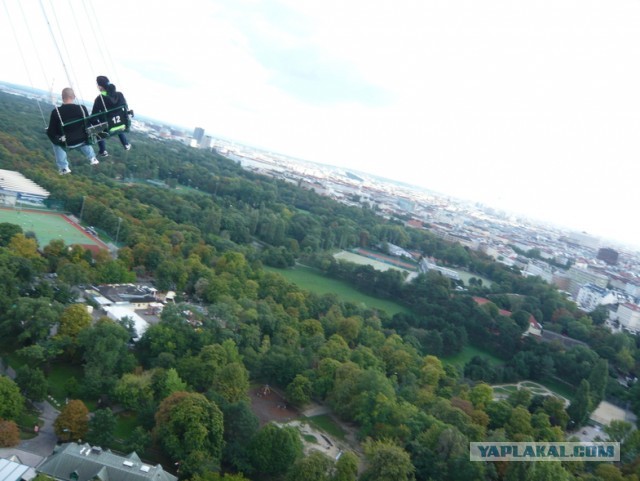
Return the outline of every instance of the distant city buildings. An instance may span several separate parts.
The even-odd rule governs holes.
[[[586,312],[591,312],[601,305],[616,304],[618,300],[617,296],[610,290],[591,284],[585,284],[580,288],[576,297],[576,305]]]
[[[597,259],[601,260],[610,265],[616,265],[618,261],[618,257],[619,255],[617,251],[613,249],[609,248],[602,248],[598,250]]]
[[[637,304],[627,303],[623,303],[618,306],[617,315],[617,319],[621,327],[635,334],[640,334],[640,308]]]
[[[198,146],[199,145],[200,145],[204,137],[204,129],[199,127],[194,128],[193,138]]]

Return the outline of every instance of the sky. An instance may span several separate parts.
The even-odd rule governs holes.
[[[58,92],[71,83],[80,97],[91,100],[97,95],[95,76],[108,75],[138,114],[193,129],[198,126],[214,137],[223,137],[295,157],[383,176],[640,247],[640,0],[339,0],[187,0],[180,2],[65,0],[0,0],[0,80]]]

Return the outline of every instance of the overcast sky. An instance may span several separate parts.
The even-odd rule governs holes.
[[[59,91],[69,84],[57,50],[61,51],[74,88],[87,100],[96,96],[95,75],[108,75],[138,114],[188,127],[202,126],[208,133],[313,161],[338,165],[416,184],[442,193],[473,200],[640,246],[640,2],[636,0],[372,0],[187,0],[180,2],[64,0],[4,0],[0,14],[0,80]]]

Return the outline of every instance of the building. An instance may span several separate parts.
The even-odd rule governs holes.
[[[630,303],[623,303],[618,306],[617,315],[617,319],[621,327],[635,334],[640,333],[640,306]]]
[[[587,312],[591,312],[601,305],[614,304],[618,302],[617,296],[609,290],[592,284],[586,284],[580,288],[576,297],[576,304],[583,310]]]
[[[67,443],[56,447],[51,455],[37,468],[38,472],[49,476],[59,481],[166,481],[177,481],[177,477],[165,471],[160,464],[153,466],[142,462],[136,453],[132,452],[127,456],[116,455],[109,450],[103,450],[99,447],[92,447],[88,444]]]
[[[616,250],[609,248],[599,248],[597,255],[597,259],[601,260],[610,265],[616,265],[618,261],[619,254]]]
[[[419,264],[418,270],[422,273],[426,273],[431,270],[436,271],[445,276],[451,279],[456,281],[460,281],[461,279],[460,275],[454,270],[439,266],[434,263],[429,261],[427,258],[423,258]]]
[[[550,284],[552,283],[553,279],[553,273],[551,267],[547,263],[539,261],[533,260],[529,260],[522,272],[523,276],[537,276],[541,278]]]
[[[89,295],[92,299],[107,315],[111,319],[118,321],[128,318],[132,320],[136,333],[133,340],[137,340],[142,336],[149,326],[149,323],[135,311],[150,311],[157,312],[162,310],[163,305],[157,294],[157,290],[152,287],[142,285],[126,284],[114,284],[97,286],[90,290],[86,291],[85,295]]]
[[[0,481],[28,481],[36,476],[34,469],[29,466],[20,463],[12,459],[0,459]]]
[[[193,137],[196,141],[199,146],[204,137],[204,129],[197,126],[194,130]]]
[[[608,278],[607,276],[588,269],[584,269],[574,266],[572,266],[567,273],[570,280],[568,290],[574,299],[576,298],[581,287],[587,284],[591,284],[595,286],[603,288],[607,287],[608,282]]]
[[[42,205],[49,196],[49,192],[34,182],[24,176],[18,172],[0,169],[0,205],[13,206],[17,204],[23,204]]]

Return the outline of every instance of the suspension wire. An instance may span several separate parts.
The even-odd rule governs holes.
[[[94,73],[94,68],[91,61],[91,56],[90,56],[85,42],[83,41],[80,28],[75,11],[72,5],[71,0],[68,0],[69,6],[69,10],[71,11],[76,29],[76,30],[80,35],[80,42],[82,45],[90,70]]]
[[[21,59],[31,88],[35,90],[34,82],[33,82],[23,50],[18,39],[17,33],[15,29],[14,24],[11,20],[11,16],[9,10],[7,6],[6,0],[4,0],[3,5],[8,18]],[[39,97],[36,97],[36,102],[43,122],[45,129],[47,126],[47,122],[40,103]],[[20,5],[20,9],[23,10],[19,1],[17,5]],[[39,61],[40,59],[39,54],[37,56]],[[43,64],[40,62],[41,68]],[[30,29],[28,34],[31,34]]]
[[[60,38],[62,43],[63,49],[67,59],[71,59],[64,35],[57,16],[56,10],[50,0],[49,3],[58,32]],[[82,98],[82,92],[81,94],[80,84],[77,80],[77,76],[73,68],[73,64],[69,62],[70,67],[71,75],[68,79],[70,86],[76,91],[77,89],[76,97],[77,102],[78,98]],[[75,79],[75,82],[72,80]]]
[[[71,77],[68,70],[63,56],[55,36],[42,0],[39,1],[39,2],[47,25],[62,65],[66,75],[68,81],[71,87],[72,82],[71,81]]]
[[[106,47],[107,45],[99,21],[97,21],[98,17],[93,6],[93,2],[81,2],[85,10],[86,15],[92,30],[93,36],[97,41],[99,51],[102,57],[102,61],[108,66],[112,73],[110,77],[116,80],[115,84],[120,80],[116,66],[110,54],[110,49]],[[91,15],[87,9],[87,3],[91,9]],[[94,34],[97,29],[98,35]],[[96,28],[94,28],[94,23],[95,21]],[[101,46],[105,46],[104,50]],[[106,50],[106,56],[104,53]],[[105,57],[107,61],[105,63]]]

